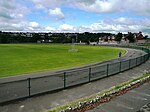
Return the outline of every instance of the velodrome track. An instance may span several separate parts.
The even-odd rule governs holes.
[[[36,110],[36,112],[42,112],[40,111],[44,109],[48,109],[50,108],[59,105],[57,104],[61,104],[65,103],[63,101],[67,102],[83,97],[87,96],[94,92],[95,93],[99,91],[100,90],[94,91],[90,90],[91,85],[88,89],[90,89],[87,91],[83,88],[84,84],[80,89],[80,94],[75,92],[76,91],[75,89],[77,88],[71,88],[74,89],[71,93],[71,90],[68,91],[68,90],[57,92],[59,93],[49,94],[51,95],[47,98],[50,98],[48,102],[47,99],[44,104],[43,102],[42,106],[38,106],[33,110]],[[12,81],[17,80],[22,80],[30,77],[32,78],[36,76],[46,75],[49,74],[54,73],[54,71],[53,72],[46,72],[42,73],[30,74],[23,76],[7,78],[4,78],[0,80],[0,83]],[[134,58],[145,54],[145,52],[139,50],[131,49],[126,48],[127,52],[128,51],[126,55],[121,58],[122,61],[130,58]],[[20,109],[20,105],[23,103],[21,102],[22,103],[14,104],[10,104],[6,106],[2,106],[0,107],[0,111],[5,112],[7,110],[13,112],[13,111],[15,112],[19,111],[16,109]],[[32,103],[36,103],[36,100],[38,99],[39,103],[40,101],[40,97],[38,98],[34,100],[34,98],[35,97],[31,98],[33,101],[33,102],[30,99],[23,101],[24,104],[27,104],[25,109],[20,110],[20,112],[25,112],[28,107],[29,111],[32,107],[32,110],[34,107],[28,105],[28,103]],[[120,59],[115,59],[113,60],[101,63],[102,65],[108,63],[112,63],[120,61]],[[108,84],[104,85],[105,83],[101,85],[104,90],[105,86],[110,85]],[[18,92],[24,93],[20,86],[20,89],[18,89]],[[111,77],[109,78],[104,78],[107,79],[111,79],[110,82],[111,83],[112,83],[111,80],[112,80]],[[7,92],[11,92],[15,90],[11,90],[9,91],[4,91]],[[42,84],[40,84],[39,86],[37,82],[37,85],[39,87],[41,85],[42,88]],[[63,70],[59,71],[55,71],[56,72],[62,72]],[[99,88],[97,87],[92,87],[95,88]],[[72,95],[72,94],[76,94],[77,95]],[[1,97],[0,97],[1,100],[3,98]],[[12,107],[13,105],[13,109],[11,109]],[[129,79],[129,76],[128,78],[126,79]],[[130,77],[130,78],[134,78],[132,77]],[[99,80],[100,82],[102,81],[100,80]],[[120,79],[119,83],[121,81]],[[73,68],[76,69],[78,68]],[[50,82],[53,83],[55,82]],[[116,74],[115,76],[117,76]],[[112,77],[114,77],[113,75]],[[94,83],[93,81],[92,83]],[[106,83],[108,83],[107,81]],[[34,86],[36,86],[35,84]],[[16,89],[15,91],[17,91]],[[9,95],[8,97],[10,97]],[[47,104],[46,102],[47,101]],[[45,107],[44,105],[45,104]]]
[[[52,74],[56,74],[62,72],[74,70],[76,70],[80,68],[86,68],[92,65],[86,65],[88,66],[76,67],[68,69],[59,70],[55,71],[41,72],[36,73],[26,74],[19,76],[14,76],[6,78],[2,78],[0,79],[0,83],[10,82],[11,81],[22,80],[30,78],[42,77],[43,76],[48,76]],[[122,48],[124,49],[128,52],[127,53],[119,59],[119,58],[103,62],[101,62],[94,65],[98,65],[102,64],[101,65],[114,63],[117,62],[126,60],[131,58],[135,58],[139,56],[141,56],[145,54],[147,54],[143,51],[134,49],[126,48]]]

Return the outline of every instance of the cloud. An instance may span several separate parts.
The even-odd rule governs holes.
[[[62,31],[73,31],[74,32],[75,31],[75,27],[71,25],[67,24],[63,24],[59,26],[59,30]]]
[[[126,32],[130,31],[135,32],[142,31],[146,33],[150,32],[150,0],[123,0],[125,1],[119,0],[73,0],[75,1],[69,0],[30,0],[32,1],[26,0],[28,3],[23,4],[21,1],[21,3],[16,0],[0,0],[0,30],[7,31],[50,31],[55,32],[53,31],[62,32],[87,32],[85,31],[92,32]],[[70,21],[68,22],[69,19],[66,19],[65,14],[67,15],[67,10],[64,15],[64,11],[69,9],[73,8],[82,10],[87,12],[96,13],[99,15],[105,13],[116,13],[117,17],[102,19],[100,21],[96,21],[90,24],[85,25],[75,26],[71,25]],[[31,19],[31,21],[27,20],[28,18],[29,12],[31,15],[33,11],[35,15],[35,12],[39,14],[39,16],[54,17],[64,21],[60,21],[51,26],[57,25],[56,26],[55,28],[54,28],[45,24],[46,23],[50,24],[48,22],[42,23],[45,25],[43,26],[40,25],[41,23]],[[118,17],[120,13],[120,12],[124,14],[129,13],[133,15],[132,17]],[[29,5],[33,6],[33,9],[27,6]],[[50,19],[50,23],[52,23],[54,19]],[[62,8],[66,8],[66,9],[62,11]],[[142,15],[143,16],[138,16],[136,15]],[[62,24],[65,22],[67,24]],[[137,16],[135,17],[133,16],[135,15]],[[78,10],[77,9],[76,14]],[[66,20],[64,20],[65,17]]]
[[[140,19],[132,18],[118,17],[120,18],[113,19],[101,20],[98,22],[93,23],[89,25],[82,25],[77,27],[69,24],[63,24],[59,26],[57,32],[96,32],[94,33],[101,32],[117,33],[119,32],[127,33],[128,32],[137,32],[141,31],[145,33],[145,34],[149,34],[150,26],[150,19]]]
[[[91,31],[96,32],[117,32],[115,33],[120,32],[130,32],[128,31],[135,32],[141,31],[145,32],[146,30],[144,29],[150,29],[150,19],[146,18],[147,19],[135,18],[119,17],[120,18],[111,19],[99,20],[101,21],[92,24],[88,26],[85,26],[91,29]]]
[[[35,5],[37,8],[51,8],[55,8],[59,6],[64,2],[69,1],[67,0],[32,0],[32,1]],[[39,6],[40,6],[41,7],[39,7]]]
[[[119,0],[89,0],[85,1],[81,0],[78,0],[74,1],[71,5],[72,7],[89,12],[98,13],[111,13],[124,12],[128,12],[140,15],[143,15],[150,16],[150,8],[149,10],[150,5],[150,1],[148,0],[135,0],[137,1],[131,0],[123,0],[125,1]]]
[[[55,16],[56,17],[60,19],[63,19],[64,18],[64,14],[62,12],[60,8],[56,8],[54,9],[49,9],[49,15]]]
[[[29,25],[30,26],[34,28],[35,28],[39,27],[39,23],[38,23],[34,21],[35,22],[30,22]]]
[[[75,1],[73,6],[76,8],[89,12],[102,13],[107,12],[111,12],[112,11],[112,7],[113,7],[112,3],[108,1],[96,0],[92,1],[94,2],[87,2],[79,1]]]
[[[44,28],[46,29],[44,30],[54,32],[57,30],[55,28],[48,26]]]
[[[91,31],[96,32],[117,32],[115,33],[120,32],[127,32],[129,31],[134,32],[143,31],[144,27],[145,29],[146,27],[144,24],[147,24],[144,22],[146,22],[145,20],[149,21],[147,20],[149,19],[135,19],[131,18],[119,17],[121,18],[112,19],[102,20],[98,22],[92,24],[88,26],[85,26],[91,29]],[[149,26],[150,28],[150,23],[147,27],[148,28]]]
[[[26,20],[26,16],[29,12],[30,14],[30,9],[28,7],[18,3],[16,0],[0,0],[0,31],[37,31],[37,30],[39,31],[43,29],[44,29],[40,24],[35,21],[30,21]]]
[[[19,4],[14,0],[1,0],[0,3],[0,30],[4,31],[8,31],[12,30],[11,31],[15,30],[15,31],[17,30],[21,31],[19,30],[24,30],[24,25],[28,24],[26,23],[28,22],[24,19],[26,14],[29,12],[28,8],[20,4]]]
[[[87,1],[81,0],[74,0],[76,1],[68,0],[41,0],[43,1],[39,0],[32,0],[36,7],[40,9],[47,9],[52,8],[61,7],[61,5],[68,7],[71,7],[69,6],[76,8],[87,11],[92,12],[105,12],[110,11],[110,9],[112,6],[111,2],[109,2],[105,0],[85,0]]]
[[[67,3],[65,2],[68,0],[64,1],[66,0],[41,0],[43,1],[39,0],[32,0],[32,1],[35,5],[36,8],[40,10],[44,10],[45,12],[51,16],[56,17],[56,19],[64,19],[65,16],[64,15],[60,7],[63,2]]]
[[[71,0],[32,0],[36,7],[42,9],[52,9],[63,6],[66,7],[76,8],[87,12],[100,13],[109,13],[124,12],[128,12],[136,14],[150,16],[150,8],[149,10],[150,4],[150,0],[135,0],[137,1],[131,0],[123,0],[125,1],[119,0],[73,0],[75,1]]]

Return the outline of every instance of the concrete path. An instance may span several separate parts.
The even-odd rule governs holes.
[[[33,97],[22,101],[18,101],[14,103],[2,106],[0,106],[0,112],[45,112],[50,109],[59,105],[65,104],[88,96],[94,94],[103,90],[127,81],[137,77],[147,72],[150,72],[150,60],[147,61],[147,62],[143,64],[138,67],[134,68],[119,74],[109,77],[93,82],[79,86],[68,89],[61,91],[55,93],[42,95],[43,96]],[[134,52],[132,55],[134,57],[138,56],[136,55],[141,55],[143,52],[134,53],[138,50],[130,50]],[[131,53],[127,56],[125,57],[131,57]]]
[[[145,84],[137,88],[132,90],[121,96],[119,96],[110,101],[111,102],[105,103],[91,110],[86,111],[89,112],[136,112],[140,110],[140,108],[146,104],[150,103],[150,83],[145,83]],[[139,112],[144,112],[143,110]],[[145,112],[149,112],[150,112],[150,111],[145,111]]]

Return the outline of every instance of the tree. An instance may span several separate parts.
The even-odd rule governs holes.
[[[148,37],[148,35],[146,35],[145,34],[144,39],[147,39]]]
[[[115,39],[119,44],[123,36],[122,33],[119,32],[115,37]]]
[[[130,43],[135,42],[135,37],[133,33],[129,32],[128,31],[128,35],[126,37],[129,41]]]

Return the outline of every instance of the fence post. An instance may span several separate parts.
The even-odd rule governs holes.
[[[28,95],[30,98],[31,94],[31,78],[28,78]]]
[[[64,88],[66,88],[66,72],[64,72]]]
[[[119,71],[121,72],[121,63],[123,62],[120,61]]]
[[[140,58],[140,64],[142,64],[142,55]]]
[[[129,59],[129,68],[130,70],[131,63],[131,59]]]
[[[136,59],[136,67],[137,65],[137,57]]]
[[[91,80],[91,66],[89,69],[89,83]]]
[[[109,68],[109,64],[107,64],[107,75],[108,77]]]

